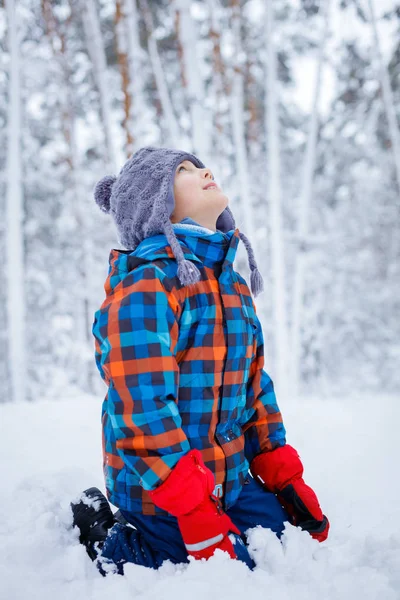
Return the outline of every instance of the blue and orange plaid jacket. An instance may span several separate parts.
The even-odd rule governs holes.
[[[180,458],[192,448],[200,449],[205,463],[215,475],[216,491],[227,509],[236,502],[254,456],[285,444],[285,431],[270,377],[264,370],[263,334],[250,291],[245,281],[232,267],[240,237],[237,229],[227,233],[213,232],[198,226],[190,218],[173,226],[186,259],[193,261],[201,271],[201,281],[183,288],[177,277],[177,263],[165,236],[160,234],[146,239],[133,251],[111,250],[109,272],[105,285],[106,299],[95,315],[93,327],[96,363],[108,387],[102,410],[104,473],[109,500],[120,509],[146,514],[166,514],[152,503],[148,493],[164,481]]]

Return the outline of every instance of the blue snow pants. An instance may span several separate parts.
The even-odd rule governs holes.
[[[134,528],[121,523],[115,524],[111,529],[104,543],[97,565],[102,574],[110,570],[123,574],[123,565],[128,562],[157,569],[166,559],[176,564],[188,562],[188,555],[178,527],[177,519],[172,516],[157,516],[137,514],[125,511],[120,511],[122,515]],[[280,537],[283,531],[285,523],[288,519],[287,515],[274,494],[267,491],[255,480],[249,476],[246,480],[236,504],[226,511],[233,522],[241,532],[241,536],[235,535],[236,541],[234,546],[237,557],[244,562],[251,568],[255,566],[247,550],[245,532],[249,529],[259,525],[272,530]]]

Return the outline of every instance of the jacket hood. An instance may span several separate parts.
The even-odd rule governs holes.
[[[201,226],[189,217],[178,223],[173,225],[174,232],[182,249],[185,259],[192,261],[199,267],[206,266],[212,268],[227,263],[232,265],[235,258],[239,239],[239,229],[233,229],[226,233],[211,230]],[[164,257],[176,260],[165,234],[157,234],[143,240],[134,251],[118,249],[112,249],[109,256],[109,267],[107,279],[104,287],[107,295],[111,293],[115,288],[127,275],[131,271],[145,261],[150,262]]]

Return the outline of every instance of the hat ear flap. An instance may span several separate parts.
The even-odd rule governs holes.
[[[231,230],[236,228],[235,221],[232,213],[229,207],[226,207],[217,220],[216,225],[216,229],[225,233]]]

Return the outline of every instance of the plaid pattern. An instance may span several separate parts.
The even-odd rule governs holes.
[[[226,234],[178,224],[173,227],[186,258],[196,263],[202,274],[201,282],[182,288],[176,275],[177,265],[164,235],[156,235],[144,240],[134,252],[111,250],[109,274],[105,284],[106,299],[95,315],[94,328],[96,363],[108,387],[102,410],[104,470],[109,501],[120,508],[145,514],[164,514],[151,501],[148,492],[164,481],[180,458],[192,448],[199,448],[206,464],[215,475],[216,485],[215,493],[222,498],[227,509],[238,499],[252,457],[285,444],[285,431],[270,377],[263,369],[263,336],[250,291],[245,281],[232,267],[240,237],[237,229]]]

